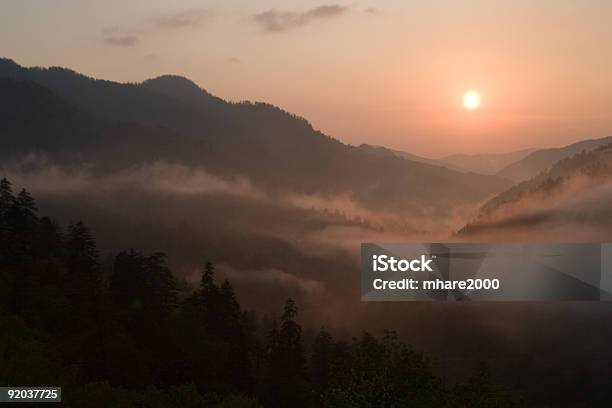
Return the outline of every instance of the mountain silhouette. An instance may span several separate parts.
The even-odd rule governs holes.
[[[486,175],[494,175],[507,166],[522,159],[528,155],[538,150],[534,148],[505,153],[481,154],[456,154],[447,156],[437,159],[430,159],[400,150],[395,150],[382,146],[366,144],[361,144],[359,148],[374,155],[390,157],[400,157],[412,161],[445,167],[452,170],[463,172],[471,172]]]
[[[221,105],[225,102],[221,99],[212,95],[187,78],[176,75],[164,75],[144,81],[141,85],[141,87],[163,94],[181,101],[188,104],[208,104],[212,107],[216,104]]]
[[[502,169],[524,158],[539,149],[532,148],[522,150],[505,153],[483,154],[455,154],[438,159],[438,162],[456,169],[467,171],[471,171],[476,173],[493,175],[497,173]],[[500,176],[506,177],[504,174]]]
[[[585,140],[558,148],[541,149],[533,152],[522,159],[510,164],[499,171],[497,175],[517,182],[525,180],[535,176],[548,168],[558,161],[569,157],[584,150],[588,151],[612,142],[612,136],[602,138]]]
[[[382,146],[366,144],[362,144],[358,147],[368,153],[384,157],[398,157],[406,159],[411,161],[445,167],[454,170],[462,171],[464,170],[454,166],[434,159],[430,159],[407,152],[399,150],[392,149]]]
[[[427,204],[440,209],[463,203],[473,203],[509,186],[507,181],[497,177],[461,173],[438,166],[397,158],[384,158],[369,154],[356,147],[344,144],[316,130],[304,119],[269,104],[248,102],[230,103],[212,95],[185,78],[177,76],[162,76],[136,85],[93,79],[64,68],[24,68],[9,60],[3,58],[0,62],[0,78],[9,78],[0,84],[3,114],[21,117],[23,127],[14,125],[3,138],[6,152],[14,150],[25,153],[28,149],[49,155],[70,154],[84,161],[98,163],[98,168],[107,169],[157,161],[162,161],[200,167],[220,177],[246,177],[260,187],[272,191],[322,195],[350,193],[360,202],[374,208],[406,209],[410,206]],[[64,109],[50,121],[54,123],[44,135],[45,120],[37,110]],[[23,108],[17,111],[8,92],[9,87],[22,101]],[[28,143],[44,137],[44,143]],[[10,136],[28,133],[27,138]]]

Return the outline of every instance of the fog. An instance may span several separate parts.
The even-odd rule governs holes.
[[[481,213],[471,222],[468,233],[461,235],[463,239],[527,242],[531,241],[548,242],[599,242],[612,241],[612,231],[610,224],[612,212],[609,205],[612,199],[612,178],[599,176],[594,177],[581,173],[558,180],[550,187],[525,192],[518,198],[502,204],[490,211]]]
[[[106,269],[110,268],[115,253],[131,248],[144,252],[162,251],[167,253],[173,272],[194,286],[198,283],[200,267],[207,261],[215,262],[219,278],[230,280],[243,307],[261,315],[278,313],[286,297],[294,297],[300,309],[300,321],[313,330],[325,325],[340,336],[356,335],[363,330],[379,332],[385,329],[395,329],[418,349],[431,353],[433,364],[451,381],[467,374],[482,360],[498,368],[498,375],[514,379],[518,367],[529,363],[529,378],[552,375],[565,370],[569,379],[578,375],[595,379],[603,361],[611,356],[606,346],[612,338],[612,306],[607,303],[368,303],[360,301],[359,243],[364,242],[416,242],[472,240],[483,242],[507,241],[511,238],[541,240],[557,237],[572,241],[603,237],[598,218],[585,223],[581,216],[587,208],[603,215],[612,193],[612,183],[589,184],[587,179],[574,180],[554,195],[554,202],[535,196],[511,205],[487,219],[496,228],[480,230],[475,236],[452,235],[461,225],[461,214],[470,214],[468,208],[444,216],[414,217],[409,214],[381,214],[359,205],[347,194],[332,197],[295,195],[275,196],[258,188],[247,179],[219,179],[202,170],[164,163],[136,167],[106,176],[97,175],[87,166],[69,169],[41,159],[30,160],[4,167],[0,173],[12,181],[16,190],[25,186],[37,199],[41,214],[51,216],[64,225],[81,219],[90,227],[98,241]],[[526,218],[547,211],[546,225],[525,223],[507,230],[501,227],[505,220]],[[564,231],[562,235],[556,235],[555,227]]]

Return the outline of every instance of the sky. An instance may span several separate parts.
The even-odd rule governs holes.
[[[436,158],[455,153],[503,152],[534,147],[558,146],[584,139],[612,135],[612,31],[608,25],[612,17],[612,2],[605,0],[547,0],[531,1],[471,0],[383,0],[336,2],[257,0],[121,0],[0,0],[0,55],[25,66],[64,66],[94,77],[132,83],[167,73],[186,76],[208,91],[227,100],[267,101],[308,119],[316,129],[350,144],[371,143]],[[462,96],[471,89],[481,94],[481,107],[470,112],[462,106]]]

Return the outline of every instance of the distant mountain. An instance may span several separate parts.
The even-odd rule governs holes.
[[[586,140],[563,147],[537,150],[527,155],[522,159],[510,164],[499,171],[496,175],[515,181],[523,181],[535,176],[542,171],[548,168],[558,161],[571,156],[582,151],[589,151],[612,142],[612,136],[599,139],[592,139]]]
[[[209,105],[210,108],[216,105],[220,106],[224,104],[224,100],[212,95],[205,90],[201,88],[192,81],[181,76],[173,75],[165,75],[144,81],[140,86],[147,89],[172,97],[184,103],[190,104]]]
[[[416,162],[422,163],[449,168],[455,170],[461,170],[451,165],[446,164],[433,159],[429,159],[424,157],[409,153],[404,151],[391,149],[383,146],[374,145],[366,144],[362,144],[358,146],[362,150],[371,154],[377,155],[383,157],[397,157]]]
[[[230,103],[209,94],[187,79],[176,76],[164,76],[136,84],[125,84],[93,79],[63,68],[23,68],[10,60],[2,59],[0,66],[0,104],[6,123],[1,125],[4,158],[15,157],[8,152],[25,152],[29,150],[50,155],[65,164],[85,163],[92,164],[100,171],[160,161],[202,168],[214,175],[227,178],[246,177],[258,187],[269,192],[330,195],[348,193],[360,203],[371,208],[407,210],[414,207],[444,210],[460,204],[474,203],[507,187],[508,182],[498,177],[459,173],[439,166],[398,158],[383,158],[342,143],[313,129],[307,121],[271,105],[260,103]],[[40,113],[55,112],[46,116]]]
[[[473,155],[463,154],[455,154],[438,159],[437,162],[442,164],[459,170],[475,172],[475,173],[492,175],[497,173],[503,168],[521,159],[538,150],[533,148],[506,153],[492,154],[477,154]]]
[[[549,169],[528,180],[516,185],[487,202],[480,210],[476,217],[458,232],[462,235],[474,235],[482,233],[498,233],[518,239],[524,235],[533,239],[549,235],[556,240],[580,240],[580,233],[585,233],[587,228],[609,231],[612,221],[612,140],[609,143],[589,151],[583,151],[556,163]],[[590,233],[586,235],[592,239],[598,235]]]

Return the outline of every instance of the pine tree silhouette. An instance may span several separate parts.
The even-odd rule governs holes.
[[[102,286],[102,277],[100,268],[99,255],[95,241],[90,231],[81,220],[80,221],[69,226],[66,243],[67,271],[65,289],[74,314],[74,324],[92,324],[96,312],[96,308],[100,299]]]
[[[267,365],[265,398],[267,403],[272,406],[304,406],[308,404],[307,387],[305,373],[305,359],[301,340],[302,330],[300,325],[295,320],[297,313],[297,308],[294,300],[288,299],[285,304],[279,326],[274,325],[270,331],[269,336],[268,361]]]
[[[323,396],[329,385],[331,370],[333,347],[334,343],[331,334],[322,328],[315,338],[312,347],[312,356],[310,362],[310,377],[312,381],[312,385],[315,401],[321,404],[323,401]]]

